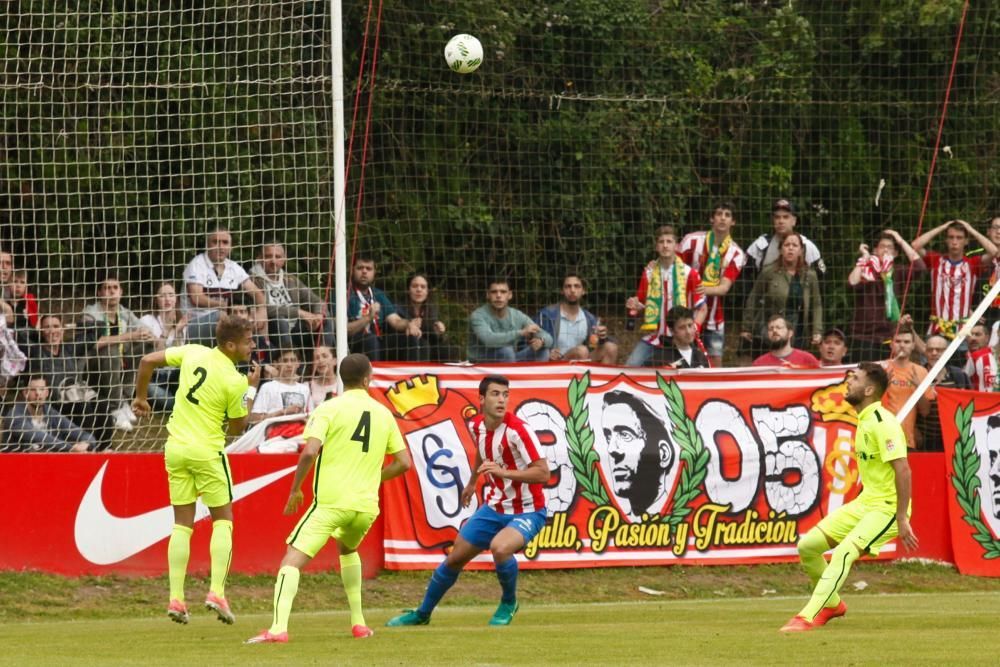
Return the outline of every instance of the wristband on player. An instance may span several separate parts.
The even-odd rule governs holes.
[[[257,388],[253,386],[248,386],[248,387],[245,393],[245,397],[248,402],[252,402],[255,398],[257,394]]]

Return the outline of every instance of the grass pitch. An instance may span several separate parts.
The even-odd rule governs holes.
[[[494,605],[441,605],[429,626],[410,628],[381,627],[397,609],[369,609],[365,616],[377,635],[367,640],[352,640],[347,612],[293,611],[288,645],[245,645],[241,642],[269,624],[270,616],[262,613],[240,615],[235,626],[223,626],[203,608],[194,608],[190,626],[180,626],[163,617],[14,621],[10,618],[0,629],[5,664],[46,665],[289,665],[666,665],[947,664],[952,665],[997,664],[995,611],[1000,599],[997,591],[845,595],[850,613],[817,631],[785,637],[777,629],[805,603],[803,596],[685,600],[650,599],[641,601],[567,604],[524,603],[512,626],[501,629],[486,626]]]

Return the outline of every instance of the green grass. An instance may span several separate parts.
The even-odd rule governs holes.
[[[997,592],[973,593],[912,593],[848,596],[850,614],[813,633],[785,637],[776,631],[800,606],[804,598],[771,598],[700,600],[647,600],[615,603],[525,604],[512,626],[498,629],[485,625],[493,609],[492,603],[469,606],[442,605],[429,626],[413,628],[380,627],[396,610],[370,609],[367,620],[377,631],[373,638],[359,642],[350,638],[348,614],[341,612],[293,612],[290,644],[243,646],[242,641],[269,623],[267,614],[240,615],[235,626],[223,626],[199,608],[188,626],[179,626],[162,617],[19,622],[0,625],[4,655],[19,664],[130,665],[238,664],[242,666],[277,664],[399,665],[652,664],[710,665],[897,664],[994,664],[995,621],[991,612],[1000,602]]]

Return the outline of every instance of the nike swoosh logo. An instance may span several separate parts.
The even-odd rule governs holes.
[[[102,497],[103,479],[109,462],[105,462],[91,482],[80,503],[75,520],[75,539],[78,551],[86,560],[99,565],[107,565],[122,561],[169,537],[173,528],[173,508],[169,505],[130,517],[116,517],[107,510]],[[294,471],[297,466],[293,466],[236,484],[233,488],[233,499],[234,503],[260,490]],[[199,500],[196,505],[195,522],[210,516],[208,508]]]

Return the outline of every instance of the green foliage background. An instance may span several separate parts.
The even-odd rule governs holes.
[[[590,304],[615,317],[650,252],[653,227],[670,223],[687,232],[704,227],[713,202],[724,197],[736,203],[737,240],[745,244],[767,228],[771,200],[788,195],[799,204],[801,229],[821,247],[830,267],[824,292],[829,320],[844,323],[851,309],[845,279],[860,244],[888,225],[911,237],[915,233],[963,2],[959,0],[736,2],[726,0],[398,1],[382,7],[377,75],[364,74],[349,185],[349,225],[358,222],[354,241],[380,258],[384,286],[397,293],[407,270],[428,270],[445,300],[469,309],[480,299],[488,276],[505,274],[515,278],[515,304],[529,312],[554,298],[559,275],[573,267],[590,277]],[[108,266],[125,272],[133,295],[152,293],[156,279],[177,278],[208,224],[225,223],[237,231],[235,259],[249,260],[258,241],[275,233],[289,242],[294,269],[323,285],[332,249],[332,179],[328,2],[318,0],[281,2],[80,0],[71,6],[51,0],[24,0],[0,18],[2,156],[2,243],[13,245],[42,285],[65,297]],[[952,153],[941,154],[926,225],[958,217],[977,221],[998,211],[1000,111],[1000,12],[994,3],[971,3],[943,141]],[[442,61],[443,44],[456,32],[475,33],[485,46],[485,64],[471,76],[453,74]],[[345,71],[349,129],[367,5],[345,5]],[[879,208],[872,205],[880,178],[887,182]],[[361,206],[361,155],[367,146]]]

